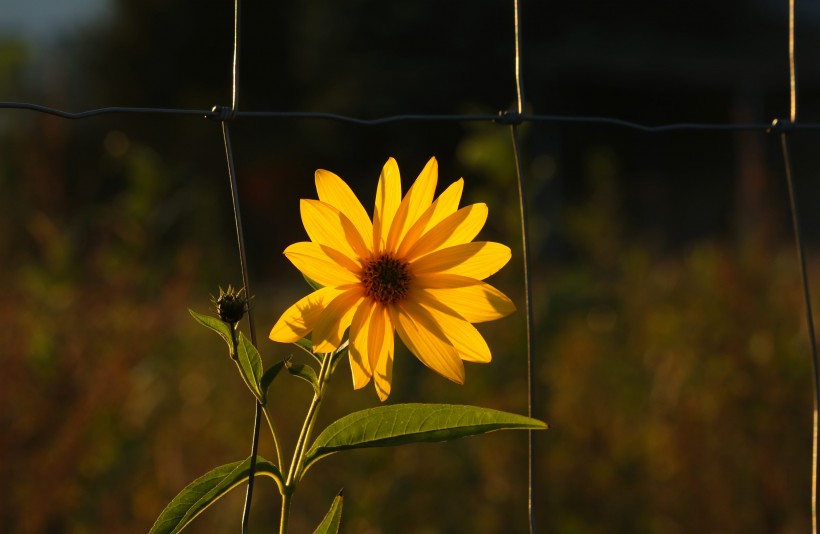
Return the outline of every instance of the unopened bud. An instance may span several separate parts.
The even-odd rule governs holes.
[[[235,291],[230,284],[226,292],[220,286],[220,292],[219,297],[215,299],[212,297],[211,299],[215,306],[217,314],[222,321],[231,325],[238,323],[249,309],[249,299],[245,294],[245,288]]]

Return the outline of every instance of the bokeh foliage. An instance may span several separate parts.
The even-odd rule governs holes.
[[[532,222],[538,389],[536,413],[554,428],[537,437],[538,523],[554,532],[799,532],[809,528],[811,387],[806,328],[776,140],[761,133],[687,133],[650,135],[594,126],[525,125],[522,129]],[[247,456],[254,405],[219,342],[191,320],[186,308],[207,311],[209,294],[239,279],[219,125],[197,118],[107,117],[75,122],[17,112],[0,115],[0,205],[6,222],[0,226],[2,351],[0,374],[2,412],[0,530],[11,532],[145,532],[170,498],[203,471]],[[644,1],[604,9],[577,2],[550,6],[524,4],[525,83],[533,112],[604,114],[642,121],[766,122],[785,113],[785,8],[774,2],[658,6]],[[302,3],[245,2],[241,107],[249,109],[330,111],[368,117],[397,113],[494,112],[508,107],[513,99],[511,5],[501,1],[467,10],[456,3],[354,1],[343,16],[333,1]],[[483,236],[513,245],[514,261],[493,280],[523,308],[517,199],[507,127],[489,124],[405,124],[368,128],[317,121],[245,121],[232,124],[263,357],[268,366],[292,351],[264,340],[268,328],[291,301],[308,290],[280,252],[302,236],[297,198],[313,198],[312,171],[321,166],[344,176],[364,199],[372,198],[379,169],[388,156],[396,156],[407,182],[432,154],[440,159],[442,184],[464,175],[466,202],[487,201],[491,214]],[[34,101],[74,109],[126,104],[207,108],[228,101],[231,3],[119,0],[112,17],[63,44],[57,61],[36,64],[24,41],[0,43],[0,99]],[[327,461],[322,479],[311,472],[293,506],[293,531],[311,529],[342,485],[346,495],[343,528],[348,532],[523,532],[526,528],[525,437],[507,433],[436,445],[352,452]],[[465,402],[512,411],[525,410],[524,318],[522,313],[481,327],[494,351],[494,363],[469,367],[465,387],[449,385],[403,353],[396,360],[393,401]],[[801,133],[794,146],[814,286],[820,284],[816,253],[820,211],[815,134]],[[310,393],[301,382],[278,379],[276,419],[291,446]],[[340,372],[319,425],[377,402],[370,388],[355,393]],[[191,532],[218,532],[239,527],[241,491],[194,521]],[[276,491],[260,483],[252,523],[260,532],[277,521]],[[801,112],[810,120],[818,102],[811,97],[817,66],[804,65]],[[818,33],[804,32],[800,46],[810,49]],[[817,23],[810,13],[801,13],[799,29]]]

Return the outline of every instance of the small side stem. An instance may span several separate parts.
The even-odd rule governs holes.
[[[276,452],[277,460],[277,464],[281,470],[283,467],[281,451],[273,421],[269,412],[267,406],[263,406],[263,411],[274,442],[274,447]]]
[[[238,362],[238,347],[237,324],[235,323],[229,325],[231,334],[232,345],[232,349],[230,355],[231,359],[235,362]]]

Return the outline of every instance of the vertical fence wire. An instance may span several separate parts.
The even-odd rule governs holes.
[[[238,110],[239,84],[239,62],[240,56],[241,0],[235,0],[234,7],[233,49],[232,64],[231,102],[231,118],[235,117]]]
[[[530,280],[529,257],[528,246],[529,242],[528,229],[528,217],[526,188],[522,178],[522,168],[518,130],[518,125],[510,125],[514,157],[518,182],[519,204],[522,229],[522,254],[524,281],[526,318],[527,366],[528,416],[533,417],[533,410],[535,402],[534,386],[533,330],[532,295]],[[535,505],[536,499],[534,454],[533,447],[533,431],[529,430],[528,435],[528,495],[529,529],[530,534],[535,533]]]
[[[237,116],[239,96],[240,39],[241,19],[241,0],[234,0],[233,49],[231,71],[231,105],[229,110],[216,106],[213,110],[221,122],[221,126],[226,155],[235,227],[236,231],[241,273],[245,293],[249,299],[252,295],[249,279],[247,258],[235,166],[228,122]],[[255,412],[248,480],[241,524],[242,533],[247,534],[248,530],[255,478],[255,473],[261,424],[262,406],[256,399]],[[255,324],[252,306],[247,312],[251,342],[255,348],[257,344]]]
[[[517,110],[519,114],[523,114],[524,96],[521,72],[521,57],[520,53],[521,39],[520,23],[519,4],[519,0],[514,0],[514,29],[515,51],[515,74],[517,94]]]
[[[813,370],[814,401],[812,443],[811,504],[812,532],[817,534],[818,524],[817,498],[818,494],[818,430],[820,414],[820,367],[812,308],[810,284],[801,229],[799,210],[794,179],[793,165],[789,148],[788,137],[797,120],[797,93],[795,47],[795,0],[789,0],[789,32],[788,41],[789,63],[790,105],[790,119],[788,125],[780,125],[776,120],[773,125],[780,129],[780,138],[789,198],[789,202],[794,236],[801,277]]]
[[[511,138],[514,157],[519,200],[519,209],[522,238],[522,257],[524,281],[526,320],[527,388],[528,416],[534,417],[535,395],[535,377],[534,358],[532,293],[530,277],[529,231],[526,187],[524,181],[518,128],[524,112],[524,90],[522,78],[521,59],[521,24],[519,0],[513,0],[515,53],[515,75],[517,98],[517,112],[510,124]],[[528,522],[530,534],[535,534],[535,525],[536,481],[533,443],[534,433],[529,429],[527,443],[528,457]]]
[[[235,167],[228,123],[227,119],[221,122],[227,162],[235,226],[236,230],[242,279],[247,297],[251,296],[244,236]],[[261,423],[261,415],[262,409],[261,405],[257,399],[254,423],[248,481],[242,519],[242,533],[247,534],[254,486],[256,462],[258,451],[258,446]],[[247,314],[248,318],[251,342],[255,348],[257,344],[254,317],[252,307],[249,307]]]
[[[797,118],[797,105],[796,98],[797,94],[796,79],[795,43],[795,0],[789,0],[789,36],[788,40],[789,48],[789,62],[790,84],[790,115],[791,123],[794,124]]]
[[[818,354],[811,300],[811,293],[801,229],[798,205],[793,176],[793,166],[788,145],[788,135],[785,131],[780,134],[789,198],[793,229],[801,275],[811,353],[814,375],[813,379],[814,389],[814,412],[812,458],[812,491],[811,496],[812,532],[816,534],[818,521],[817,513],[818,473],[817,453],[818,449],[818,406],[820,406],[820,363],[818,363]]]

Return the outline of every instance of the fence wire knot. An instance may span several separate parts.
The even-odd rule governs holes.
[[[520,125],[523,121],[523,115],[517,111],[511,110],[505,111],[498,111],[498,117],[495,121],[496,123],[508,125]]]
[[[766,133],[771,134],[771,133],[778,134],[792,132],[795,128],[795,123],[790,120],[786,119],[779,119],[775,118],[772,122],[770,127],[766,131]]]
[[[211,110],[211,114],[205,116],[210,119],[217,120],[221,122],[232,120],[236,117],[237,111],[231,107],[215,105]]]

